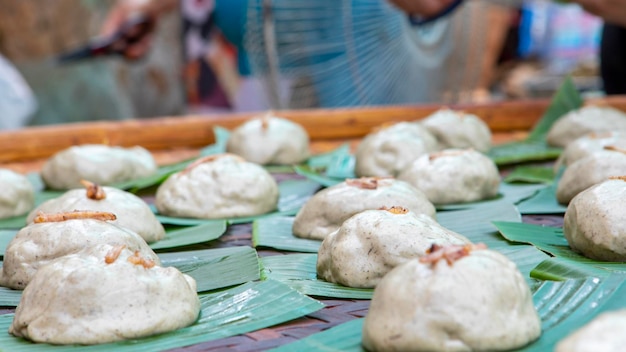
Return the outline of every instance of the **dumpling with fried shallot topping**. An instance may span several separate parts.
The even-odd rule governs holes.
[[[525,280],[513,262],[498,252],[486,249],[484,245],[457,245],[433,249],[428,256],[408,261],[391,270],[380,282],[375,289],[369,310],[363,325],[363,345],[369,351],[499,351],[519,348],[538,338],[541,333],[541,322],[533,304],[531,292]]]
[[[24,291],[8,333],[36,342],[54,344],[97,344],[144,337],[175,330],[193,324],[199,315],[200,304],[194,279],[172,267],[162,268],[152,259],[122,246],[100,245],[57,259],[40,269]]]

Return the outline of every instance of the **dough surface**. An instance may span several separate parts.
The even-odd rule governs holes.
[[[9,287],[15,289],[24,289],[38,270],[54,259],[80,251],[100,244],[119,245],[125,245],[129,250],[138,251],[145,257],[153,259],[156,263],[160,263],[158,257],[140,236],[131,231],[101,220],[87,219],[77,219],[58,222],[47,222],[30,224],[20,230],[8,245],[4,256],[4,260],[0,277],[0,286]]]
[[[110,212],[116,215],[117,219],[110,222],[130,230],[137,233],[148,243],[157,241],[165,237],[165,230],[145,201],[131,193],[111,187],[101,187],[106,195],[106,198],[99,200],[88,198],[86,189],[76,189],[68,191],[59,197],[46,201],[30,212],[27,218],[27,223],[32,223],[38,212],[48,213],[69,212],[76,210],[88,210]]]
[[[482,351],[509,350],[521,347],[538,338],[541,332],[541,322],[533,304],[530,289],[514,263],[498,252],[484,249],[474,250],[449,265],[444,259],[431,263],[421,263],[419,258],[411,260],[393,269],[380,282],[376,288],[363,327],[363,345],[370,351]]]
[[[598,133],[594,132],[585,135],[569,143],[559,157],[555,166],[555,171],[559,170],[560,166],[567,166],[596,152],[603,151],[606,147],[626,150],[626,131],[614,131],[612,132],[602,132]]]
[[[449,109],[441,109],[422,120],[421,124],[429,130],[437,139],[440,145],[439,149],[460,148],[460,149],[471,148],[483,152],[487,152],[491,147],[491,132],[487,124],[477,116],[475,115]]]
[[[422,192],[409,184],[405,182],[390,178],[362,178],[360,179],[350,179],[331,187],[326,188],[318,192],[306,202],[297,214],[295,218],[292,230],[294,235],[298,237],[322,240],[329,234],[338,229],[345,220],[359,212],[366,210],[392,206],[401,206],[417,214],[423,214],[435,218],[435,208]]]
[[[563,233],[573,251],[580,253],[588,258],[605,261],[626,261],[626,214],[623,210],[626,206],[626,181],[619,179],[610,179],[591,187],[574,197],[568,206],[564,218]]]
[[[555,352],[588,352],[592,351],[613,352],[623,352],[626,345],[626,334],[623,333],[626,331],[626,309],[621,310],[602,313],[587,324],[575,331],[557,344]]]
[[[24,291],[8,333],[37,342],[56,344],[97,344],[144,337],[174,330],[193,324],[199,315],[200,307],[195,280],[172,267],[165,268],[131,263],[128,258],[135,256],[131,250],[124,249],[112,263],[107,264],[104,259],[114,247],[105,245],[91,248],[86,252],[69,255],[58,259],[41,268]]]
[[[0,169],[0,188],[3,192],[0,192],[0,219],[9,218],[25,214],[34,207],[34,188],[25,176],[8,169]]]
[[[263,165],[271,164],[278,165],[287,165],[300,163],[306,160],[310,156],[309,147],[309,136],[302,126],[289,120],[269,115],[265,115],[250,120],[233,130],[227,142],[226,151],[238,155],[251,162]]]
[[[571,111],[558,119],[551,127],[546,138],[549,145],[559,147],[565,147],[570,143],[579,138],[591,132],[607,132],[619,130],[626,130],[626,113],[611,107],[589,105],[575,110]]]
[[[477,151],[471,150],[448,149],[441,151],[421,156],[399,175],[398,179],[403,180],[422,190],[433,204],[438,205],[471,202],[493,198],[498,195],[500,180],[499,170],[492,160]]]
[[[381,129],[366,136],[358,146],[355,155],[355,174],[360,177],[367,176],[390,176],[395,177],[403,170],[414,160],[424,154],[437,150],[437,142],[435,138],[428,130],[417,123],[401,122]]]
[[[559,203],[563,204],[567,204],[578,194],[586,189],[607,179],[611,176],[615,176],[626,175],[626,153],[617,151],[605,151],[607,150],[594,153],[569,165],[565,170],[557,185],[556,196]]]
[[[442,245],[455,244],[462,245],[471,243],[467,238],[443,227],[429,216],[410,212],[406,209],[398,207],[385,210],[366,210],[351,217],[344,222],[338,230],[328,235],[323,241],[318,253],[317,268],[318,277],[330,282],[337,283],[350,287],[369,288],[375,287],[384,275],[395,267],[409,260],[424,256],[433,244]]]
[[[251,216],[267,213],[276,209],[279,195],[278,186],[275,180],[267,171],[257,164],[246,161],[237,156],[230,154],[225,154],[210,157],[205,161],[195,165],[181,172],[172,175],[157,189],[155,204],[159,212],[164,215],[181,217],[214,219]]]
[[[72,189],[81,187],[80,180],[87,180],[98,184],[105,185],[146,177],[155,174],[157,170],[157,166],[151,154],[145,149],[138,146],[130,148],[113,147],[104,145],[81,145],[71,147],[59,152],[46,161],[43,166],[41,176],[47,186],[54,189]]]

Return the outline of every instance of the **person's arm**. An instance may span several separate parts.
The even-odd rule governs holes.
[[[118,0],[113,6],[105,19],[100,31],[100,35],[105,36],[110,35],[120,29],[123,24],[134,16],[144,16],[156,23],[160,16],[177,8],[179,0]],[[131,59],[138,59],[146,54],[151,44],[151,33],[147,33],[142,39],[125,48],[124,53],[125,57]]]
[[[626,27],[626,0],[571,0],[571,1],[579,4],[587,11],[602,18],[606,22],[621,26]]]

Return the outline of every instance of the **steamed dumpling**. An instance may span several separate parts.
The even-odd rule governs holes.
[[[623,333],[626,329],[626,309],[623,309],[615,311],[605,312],[595,318],[590,322],[560,341],[556,347],[555,352],[588,352],[592,351],[613,352],[622,352],[626,343],[626,334]]]
[[[349,179],[337,185],[321,190],[308,200],[296,215],[293,226],[293,234],[298,237],[322,240],[329,234],[338,229],[345,220],[359,212],[371,209],[378,209],[392,204],[406,208],[417,214],[424,214],[431,217],[435,217],[435,208],[421,191],[405,182],[390,178],[362,178],[358,179]]]
[[[458,148],[463,149],[468,148],[472,148],[481,152],[487,152],[491,147],[491,132],[487,124],[476,115],[466,113],[462,111],[456,111],[449,109],[441,109],[427,117],[420,123],[425,127],[435,136],[440,145],[440,149]]]
[[[222,154],[200,159],[185,170],[172,175],[157,189],[155,204],[159,212],[164,215],[183,217],[213,219],[252,216],[266,213],[276,209],[279,195],[278,186],[272,175],[259,165],[246,161],[239,157],[231,154]]]
[[[514,263],[498,252],[470,245],[439,248],[426,257],[411,260],[393,269],[380,282],[375,289],[371,304],[363,325],[363,346],[371,351],[489,351],[511,350],[521,347],[538,338],[541,332],[541,322],[533,304],[531,292],[525,280]]]
[[[384,275],[395,267],[411,259],[423,257],[433,244],[442,245],[456,244],[460,245],[469,244],[469,240],[463,236],[443,227],[430,217],[424,214],[416,214],[401,207],[392,207],[388,209],[374,210],[366,210],[351,217],[344,222],[338,230],[328,235],[323,241],[318,253],[317,268],[318,277],[330,282],[337,283],[351,287],[370,288],[375,287]]]
[[[34,188],[25,176],[22,175],[8,169],[0,169],[0,189],[3,189],[0,193],[0,219],[3,219],[18,216],[25,214],[34,207]]]
[[[97,184],[106,185],[145,177],[155,174],[157,170],[157,166],[151,154],[145,149],[138,146],[131,148],[114,147],[103,145],[83,145],[74,146],[59,152],[51,157],[43,166],[41,176],[47,186],[54,189],[72,189],[81,187],[80,180],[88,180]]]
[[[549,145],[559,147],[565,147],[571,142],[591,132],[607,132],[619,130],[626,130],[626,113],[611,107],[603,106],[588,105],[579,109],[573,110],[558,119],[551,127],[546,138]]]
[[[172,267],[160,267],[151,260],[131,250],[107,245],[101,245],[57,259],[40,269],[23,293],[8,333],[36,342],[54,344],[97,344],[144,337],[175,330],[193,324],[200,313],[200,303],[196,290],[196,283],[194,279]]]
[[[232,131],[226,146],[226,151],[238,155],[251,162],[264,165],[268,164],[283,165],[287,165],[301,163],[309,157],[309,136],[302,126],[289,120],[268,114],[264,116],[257,117],[246,122]]]
[[[416,160],[398,176],[398,179],[408,182],[425,193],[429,200],[435,205],[476,201],[494,198],[499,192],[500,176],[497,167],[491,159],[474,150],[467,150],[449,149],[442,151],[424,155]]]
[[[601,132],[599,133],[593,132],[583,136],[569,143],[565,148],[559,157],[555,166],[557,172],[560,166],[567,166],[596,152],[603,151],[607,146],[618,149],[626,150],[626,131],[613,131],[611,132]]]
[[[396,176],[410,164],[415,159],[424,154],[437,150],[437,142],[434,136],[427,130],[417,123],[401,122],[381,129],[366,136],[358,146],[355,155],[355,174],[360,177],[365,176]]]

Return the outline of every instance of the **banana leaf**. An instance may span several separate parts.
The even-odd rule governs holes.
[[[530,214],[564,214],[568,207],[557,202],[556,193],[557,184],[553,182],[553,184],[540,189],[535,195],[518,203],[517,205],[520,212],[525,215]]]
[[[159,185],[167,179],[170,175],[183,170],[194,160],[186,160],[181,162],[169,165],[162,166],[158,168],[157,172],[153,175],[133,180],[116,183],[110,186],[129,191],[132,193],[136,193],[144,189]]]
[[[200,157],[211,155],[225,153],[226,151],[226,146],[227,142],[230,137],[230,130],[226,129],[219,126],[214,126],[213,130],[215,138],[215,143],[204,148],[200,150]]]
[[[277,216],[295,215],[303,204],[321,187],[318,183],[308,180],[286,180],[279,183],[279,198],[277,211],[272,212],[255,216],[226,219],[229,224],[249,223],[256,219]],[[173,217],[157,214],[157,219],[163,224],[182,226],[190,226],[204,224],[212,220],[203,219],[185,218]],[[156,213],[156,208],[152,206],[153,211]]]
[[[346,180],[342,178],[336,178],[327,176],[324,172],[319,169],[314,168],[304,165],[298,165],[294,167],[295,172],[300,175],[305,177],[310,180],[318,183],[326,187],[330,187],[338,184]]]
[[[259,279],[260,275],[259,263],[256,251],[249,247],[242,246],[217,249],[158,254],[164,267],[172,266],[191,276],[196,280],[198,292],[204,292],[223,288]],[[21,297],[21,290],[15,290],[0,286],[0,306],[17,306]]]
[[[114,350],[119,352],[142,351],[162,351],[209,341],[245,333],[283,323],[312,313],[322,308],[322,303],[303,295],[283,284],[272,280],[258,282],[252,282],[220,292],[200,295],[201,311],[199,319],[191,326],[167,333],[145,338],[107,344],[88,346],[56,346],[45,344],[34,344],[12,336],[7,333],[0,335],[0,349],[13,352],[30,351],[63,351],[67,350],[96,351],[109,351]],[[13,314],[0,315],[0,330],[7,331],[12,322]]]
[[[560,282],[549,281],[543,282],[533,294],[533,301],[542,322],[542,334],[539,339],[517,351],[537,352],[552,351],[559,341],[601,313],[626,307],[626,301],[622,300],[626,292],[623,275],[612,275],[601,279],[592,277],[582,280],[571,280]],[[365,319],[355,319],[324,331],[311,335],[305,338],[278,348],[271,351],[298,351],[302,352],[315,351],[365,351],[361,344],[363,323]]]
[[[263,270],[262,277],[265,279],[273,279],[284,283],[304,294],[315,296],[326,297],[349,299],[370,299],[374,289],[353,288],[317,279],[316,266],[317,254],[290,254],[288,255],[270,256],[261,258]]]
[[[540,120],[535,126],[525,141],[501,144],[493,147],[488,154],[496,164],[503,165],[531,161],[551,160],[557,158],[563,149],[548,146],[545,140],[548,133],[554,122],[569,111],[582,107],[583,101],[576,87],[570,77],[567,77],[553,97],[550,105]]]
[[[168,249],[212,241],[218,238],[226,232],[226,221],[222,220],[214,220],[214,221],[190,227],[178,228],[174,230],[167,231],[165,238],[150,244],[150,246],[153,250]]]
[[[346,143],[335,149],[329,152],[311,156],[307,161],[306,165],[311,168],[326,168],[332,161],[337,155],[343,155],[350,154],[350,144]]]
[[[253,222],[252,237],[252,242],[254,247],[268,247],[286,251],[310,253],[317,253],[322,241],[316,240],[299,238],[293,235],[292,229],[294,217],[287,217],[277,216],[254,220]]]
[[[553,182],[555,177],[554,171],[551,167],[535,166],[517,166],[511,173],[505,177],[504,182],[511,183],[517,182],[532,183],[538,183],[549,184]]]
[[[327,177],[340,179],[353,178],[356,177],[354,169],[355,165],[355,157],[348,153],[336,153],[331,159],[327,167],[325,173]]]
[[[16,230],[0,230],[0,254],[4,255],[6,248],[12,239],[14,238],[18,231]]]

